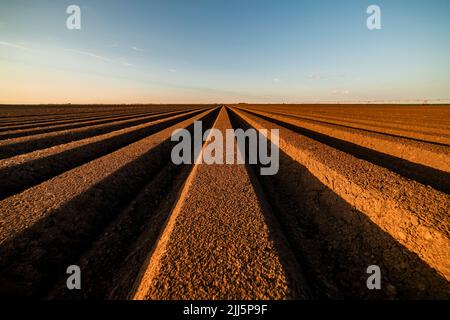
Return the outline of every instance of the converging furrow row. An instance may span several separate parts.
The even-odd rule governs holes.
[[[100,107],[64,106],[46,109],[34,107],[0,111],[0,296],[53,299],[341,299],[450,298],[450,153],[448,124],[441,120],[417,125],[396,109],[391,118],[381,125],[382,109],[374,108],[366,115],[355,115],[353,107],[346,108],[240,105],[218,106],[196,105],[164,106],[108,106]],[[197,160],[212,149],[214,141],[231,129],[244,131],[255,130],[259,157],[263,154],[261,139],[269,138],[272,160],[277,162],[277,173],[262,176],[263,161],[249,162],[249,150],[233,145],[230,158],[236,159],[244,153],[244,163],[206,163]],[[172,154],[177,142],[172,136],[181,129],[195,137],[199,125],[204,134],[199,151],[190,153],[191,161],[181,164],[174,163]],[[81,267],[82,290],[68,290],[66,268],[71,265]],[[370,291],[367,286],[367,267],[377,265],[382,273],[382,288]],[[225,153],[215,158],[228,159]],[[267,134],[276,130],[278,136]],[[421,110],[409,109],[421,115]]]

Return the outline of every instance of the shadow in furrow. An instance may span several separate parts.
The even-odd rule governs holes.
[[[66,276],[66,270],[69,265],[84,262],[80,260],[89,249],[93,248],[94,252],[87,255],[88,259],[87,266],[91,263],[95,267],[86,271],[87,280],[94,282],[83,282],[84,292],[95,297],[103,297],[109,294],[108,289],[112,285],[111,281],[115,270],[120,270],[120,264],[135,247],[138,233],[153,223],[151,219],[152,213],[156,208],[151,205],[155,199],[148,199],[135,205],[142,205],[145,212],[144,216],[133,216],[132,212],[128,224],[132,230],[124,230],[112,237],[101,240],[110,225],[114,231],[114,221],[119,221],[130,204],[153,179],[162,171],[167,170],[167,164],[171,162],[170,154],[174,143],[168,139],[142,156],[126,165],[83,193],[72,199],[29,228],[3,243],[0,247],[0,296],[9,297],[47,297],[52,288],[58,297],[58,282]],[[127,274],[135,272],[142,266],[136,263],[126,264]],[[217,115],[217,110],[202,118],[205,124],[212,123],[212,119]],[[164,198],[163,188],[161,193],[149,193],[156,197]],[[193,131],[193,124],[188,128]],[[135,235],[130,238],[130,233]],[[99,289],[94,288],[98,285]]]
[[[158,114],[164,112],[147,112],[145,113],[129,114],[105,116],[92,118],[77,118],[69,120],[60,120],[56,119],[41,123],[37,122],[33,122],[29,124],[12,126],[4,126],[0,127],[0,140],[9,139],[25,136],[52,132],[61,131],[95,125],[111,123],[115,121],[129,120],[134,118],[138,119],[139,118]],[[14,131],[19,130],[23,132],[10,132],[2,133],[6,131]],[[89,123],[82,123],[87,122]]]
[[[370,162],[376,165],[383,167],[407,178],[432,187],[437,190],[446,193],[450,193],[450,174],[444,171],[415,163],[374,150],[323,134],[301,127],[297,126],[275,119],[246,110],[246,112],[286,128],[334,148],[352,155],[356,157]]]
[[[0,169],[0,180],[2,183],[0,186],[0,200],[22,191],[45,181],[64,172],[119,149],[146,137],[160,130],[162,130],[176,123],[199,114],[201,110],[181,117],[146,127],[140,129],[132,132],[126,133],[103,140],[69,150],[53,155],[17,165]]]
[[[259,176],[259,165],[251,166],[267,198],[298,261],[300,262],[315,297],[322,299],[354,298],[359,299],[450,299],[450,283],[416,255],[402,245],[398,241],[375,224],[363,213],[357,210],[322,183],[304,167],[280,150],[280,170],[275,176]],[[382,273],[382,290],[369,290],[365,284],[369,275],[366,271],[369,265],[379,265]],[[236,126],[246,129],[250,126],[235,114],[230,113]]]
[[[449,146],[448,144],[432,141],[402,135],[373,130],[354,126],[329,122],[324,120],[314,119],[303,117],[299,115],[279,113],[280,112],[271,112],[271,113],[289,118],[296,119],[300,119],[309,122],[322,124],[327,126],[336,127],[347,128],[349,129],[362,131],[370,133],[398,138],[425,143],[433,145],[442,146]],[[427,134],[427,132],[417,131],[421,133]]]
[[[285,276],[288,288],[288,294],[287,299],[302,300],[314,298],[310,289],[310,285],[301,266],[296,257],[292,256],[293,251],[289,244],[277,219],[273,209],[264,192],[263,188],[258,180],[259,170],[254,170],[247,164],[245,167],[256,195],[264,216],[264,220],[268,228],[270,239],[274,246]],[[229,108],[226,108],[233,129],[243,128],[233,115]],[[246,138],[245,151],[245,163],[249,164],[250,150],[250,146],[248,142],[248,138]],[[266,154],[270,155],[270,151]]]
[[[5,145],[0,147],[0,159],[3,159],[26,153],[58,145],[99,135],[141,124],[185,113],[185,111],[178,112],[169,114],[165,113],[159,114],[149,119],[140,119],[131,122],[118,124],[113,124],[100,128],[94,128],[90,129],[88,128],[80,132],[62,132],[56,136],[46,137],[36,139],[22,142]]]

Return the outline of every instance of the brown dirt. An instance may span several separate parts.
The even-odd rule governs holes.
[[[45,149],[41,149],[22,155],[0,160],[0,176],[5,182],[0,187],[0,200],[15,193],[17,193],[75,167],[121,148],[189,117],[202,112],[198,111],[188,112],[177,115],[172,115],[175,113],[165,114],[159,121],[160,116],[148,119],[150,122],[117,130],[110,133],[97,135],[93,137],[75,141]]]
[[[142,276],[137,285],[137,290],[134,299],[267,299],[306,298],[308,290],[304,279],[291,252],[280,236],[270,229],[268,222],[274,220],[267,208],[263,208],[244,165],[207,164],[197,164],[189,177],[164,231],[152,252]],[[227,113],[223,107],[213,127],[225,133],[225,129],[231,128]]]
[[[350,105],[241,105],[218,109],[202,105],[68,106],[0,106],[0,284],[0,295],[54,299],[311,299],[411,299],[450,298],[450,223],[449,168],[450,106]],[[191,130],[195,119],[203,119],[203,129],[215,128],[276,128],[280,130],[280,172],[274,176],[259,176],[259,165],[175,165],[170,162],[171,134],[176,127]],[[72,263],[82,268],[82,291],[68,291],[65,285],[65,270]],[[367,290],[365,269],[372,264],[378,264],[382,271],[382,290]]]
[[[338,125],[321,121],[304,119],[289,115],[283,114],[278,114],[273,112],[267,113],[262,113],[258,112],[257,114],[269,115],[269,117],[275,120],[280,120],[286,123],[301,127],[309,130],[349,142],[374,150],[416,163],[450,173],[450,165],[446,160],[450,158],[450,146],[431,143],[414,139],[387,134],[382,131],[378,132],[354,128],[344,125]]]
[[[257,128],[280,128],[280,147],[284,152],[303,165],[326,186],[330,188],[343,199],[360,211],[368,215],[370,219],[383,229],[396,238],[399,242],[418,255],[436,269],[446,278],[450,281],[450,231],[449,226],[450,197],[447,195],[403,178],[384,169],[317,142],[309,138],[300,136],[293,132],[252,116],[247,116],[240,113],[241,117]]]

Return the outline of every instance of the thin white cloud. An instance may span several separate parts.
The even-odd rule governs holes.
[[[171,73],[175,73],[178,71],[175,69],[169,69],[168,71]]]
[[[144,50],[135,46],[132,46],[131,49],[135,51],[141,52],[145,51]]]
[[[106,62],[114,62],[113,60],[106,57],[95,54],[90,52],[84,51],[75,50],[71,49],[62,49],[65,51],[76,53],[80,55],[88,56],[89,57],[100,60]]]
[[[123,66],[128,67],[134,67],[135,65],[131,63],[126,60],[121,60],[120,62]]]
[[[127,67],[134,67],[135,65],[125,59],[122,59],[116,60],[87,51],[83,51],[63,48],[64,51],[70,52],[89,57],[105,62],[118,64]]]
[[[279,78],[274,78],[273,81],[277,83],[281,81]]]
[[[9,42],[1,41],[0,40],[0,45],[17,49],[28,51],[34,51],[30,48],[19,44]]]

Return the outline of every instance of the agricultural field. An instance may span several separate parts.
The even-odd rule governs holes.
[[[49,299],[384,299],[450,299],[450,105],[275,105],[231,104],[227,105],[120,105],[0,106],[0,296]],[[228,129],[279,129],[279,171],[273,175],[260,175],[261,164],[173,164],[171,153],[176,143],[170,137],[177,128],[194,132],[195,121],[201,121],[203,131],[212,128],[224,133]],[[78,265],[82,273],[82,290],[67,290],[67,270],[69,265]],[[368,290],[367,267],[377,265],[382,273],[381,290]]]

